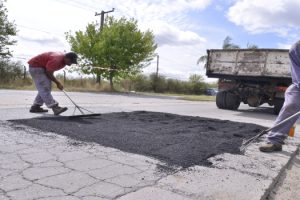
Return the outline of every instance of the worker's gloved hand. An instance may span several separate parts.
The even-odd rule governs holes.
[[[64,88],[64,87],[59,81],[57,84],[57,88],[61,90],[65,89]]]

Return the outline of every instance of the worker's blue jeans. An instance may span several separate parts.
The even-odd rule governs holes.
[[[51,108],[59,104],[54,100],[54,99],[51,93],[51,81],[47,76],[44,68],[29,67],[29,71],[35,84],[36,88],[38,91],[38,93],[34,101],[33,105],[36,105],[41,106],[45,103],[47,107]]]
[[[296,113],[300,110],[300,88],[299,88],[293,84],[286,90],[285,95],[285,101],[283,106],[275,122],[275,125],[279,123],[283,120]],[[284,140],[288,137],[288,134],[290,129],[296,122],[298,118],[297,117],[293,119],[290,119],[292,120],[286,122],[282,125],[275,129],[270,132],[267,137],[269,141],[270,142],[274,144],[284,144]]]

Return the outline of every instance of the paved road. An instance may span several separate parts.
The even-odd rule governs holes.
[[[270,126],[273,122],[276,116],[272,114],[273,112],[272,107],[251,108],[246,105],[242,105],[238,111],[229,111],[217,109],[214,102],[194,102],[181,100],[177,100],[173,98],[155,98],[138,95],[118,95],[85,93],[70,93],[71,97],[80,105],[89,109],[95,112],[99,112],[103,113],[110,112],[115,112],[144,110],[171,113],[183,115],[198,116],[244,122],[254,123],[267,126]],[[22,91],[0,90],[0,99],[1,97],[0,106],[0,120],[6,120],[20,118],[31,118],[39,115],[28,113],[28,110],[35,96],[36,92],[30,91]],[[69,111],[64,115],[71,115],[73,111],[73,107],[70,101],[60,92],[54,92],[55,99],[63,105],[69,107]]]
[[[171,172],[167,170],[165,164],[152,158],[132,154],[90,143],[84,144],[56,134],[42,132],[22,126],[14,126],[5,120],[37,117],[42,115],[29,114],[28,110],[36,92],[28,91],[22,91],[0,90],[0,199],[25,200],[73,200],[116,199],[127,200],[142,199],[149,200],[160,199],[167,200],[172,199],[176,200],[193,199],[259,199],[267,193],[270,186],[277,177],[279,173],[286,165],[291,155],[297,148],[293,145],[287,145],[282,153],[271,154],[262,154],[257,151],[257,146],[253,146],[246,152],[246,156],[226,154],[215,157],[210,160],[215,168],[196,166],[184,171],[174,168]],[[213,102],[192,102],[167,98],[155,98],[132,95],[120,95],[81,93],[70,93],[72,97],[79,104],[93,111],[102,113],[111,112],[144,110],[221,119],[260,124],[266,126],[271,126],[275,118],[270,107],[265,107],[253,109],[243,105],[239,111],[232,111],[218,110]],[[55,92],[54,96],[61,104],[71,108],[65,115],[71,115],[73,107],[65,96],[59,92]]]
[[[300,180],[300,155],[298,152],[298,154],[293,160],[289,166],[285,171],[279,180],[279,181],[276,185],[276,186],[272,191],[270,195],[268,200],[293,200],[300,199],[300,184],[299,186]]]

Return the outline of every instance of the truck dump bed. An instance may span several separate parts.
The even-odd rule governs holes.
[[[207,76],[214,78],[221,78],[244,79],[249,79],[253,80],[264,79],[284,79],[289,80],[291,79],[290,70],[290,63],[289,59],[288,50],[280,49],[229,49],[225,50],[222,49],[218,50],[208,50],[207,69]]]

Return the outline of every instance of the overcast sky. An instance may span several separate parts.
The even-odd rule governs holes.
[[[300,0],[294,0],[178,0],[79,0],[8,0],[6,4],[10,20],[14,20],[18,29],[17,44],[13,49],[15,59],[27,59],[37,54],[47,51],[69,51],[70,49],[65,39],[64,33],[70,31],[83,30],[88,22],[99,21],[99,17],[94,16],[96,11],[116,9],[112,15],[119,17],[123,16],[136,18],[142,30],[150,29],[154,32],[158,46],[157,52],[160,56],[160,72],[168,77],[186,79],[191,74],[204,74],[203,66],[197,66],[196,62],[198,58],[206,53],[206,49],[215,48],[220,48],[224,39],[227,35],[233,37],[233,42],[245,48],[248,43],[256,44],[261,48],[288,48],[294,42],[299,39],[300,20]],[[152,65],[144,69],[146,73],[154,72],[156,68],[154,60]]]

